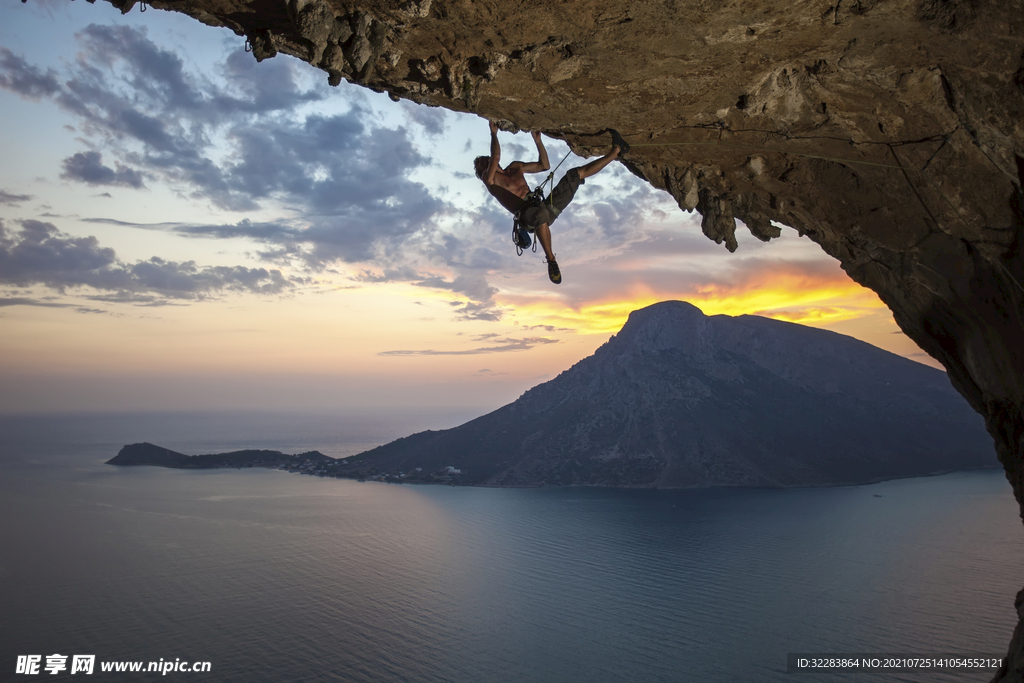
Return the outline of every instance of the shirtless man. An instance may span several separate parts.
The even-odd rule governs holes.
[[[500,166],[500,147],[497,137],[497,127],[493,120],[490,124],[491,155],[476,158],[474,164],[477,177],[483,181],[488,190],[505,208],[518,217],[527,230],[535,233],[545,253],[550,281],[556,284],[561,283],[561,274],[551,247],[550,225],[572,200],[578,187],[589,177],[597,173],[623,153],[628,152],[629,146],[616,131],[611,130],[613,147],[610,153],[583,166],[570,169],[552,190],[550,199],[539,205],[528,204],[525,200],[530,190],[523,173],[537,173],[549,170],[549,161],[539,132],[535,131],[531,133],[538,150],[538,162],[513,161],[504,170]]]

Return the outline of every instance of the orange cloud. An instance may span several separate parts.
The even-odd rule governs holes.
[[[582,334],[608,334],[619,330],[631,311],[663,300],[676,299],[685,300],[697,306],[708,315],[724,314],[733,316],[751,314],[811,325],[824,325],[844,320],[854,320],[871,314],[885,307],[875,294],[853,282],[839,269],[821,269],[817,264],[779,263],[771,267],[758,266],[739,274],[731,284],[704,283],[678,289],[655,288],[644,282],[634,281],[627,292],[573,305],[561,297],[503,294],[498,297],[501,303],[512,308],[519,322],[526,325],[544,324],[570,328]]]

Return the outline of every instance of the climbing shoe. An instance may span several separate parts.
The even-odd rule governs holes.
[[[618,146],[620,151],[619,154],[622,155],[628,153],[630,149],[630,145],[624,140],[617,130],[613,129],[608,129],[611,134],[613,146]]]
[[[561,280],[561,274],[557,262],[553,259],[547,261],[549,278],[554,284],[560,284]]]

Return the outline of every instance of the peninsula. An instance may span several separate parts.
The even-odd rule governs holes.
[[[155,466],[179,469],[248,468],[255,467],[278,469],[304,473],[321,473],[338,461],[315,450],[303,453],[291,455],[271,450],[242,450],[219,454],[187,455],[146,442],[124,446],[115,457],[111,458],[106,464],[121,466]]]

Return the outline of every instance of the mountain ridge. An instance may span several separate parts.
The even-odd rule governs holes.
[[[686,302],[664,302],[632,312],[624,327],[591,355],[547,382],[530,389],[512,403],[450,430],[421,432],[354,456],[345,470],[352,476],[406,475],[405,480],[427,479],[496,486],[577,485],[658,487],[843,485],[996,465],[982,421],[951,387],[945,373],[840,334],[756,316],[708,316]]]

